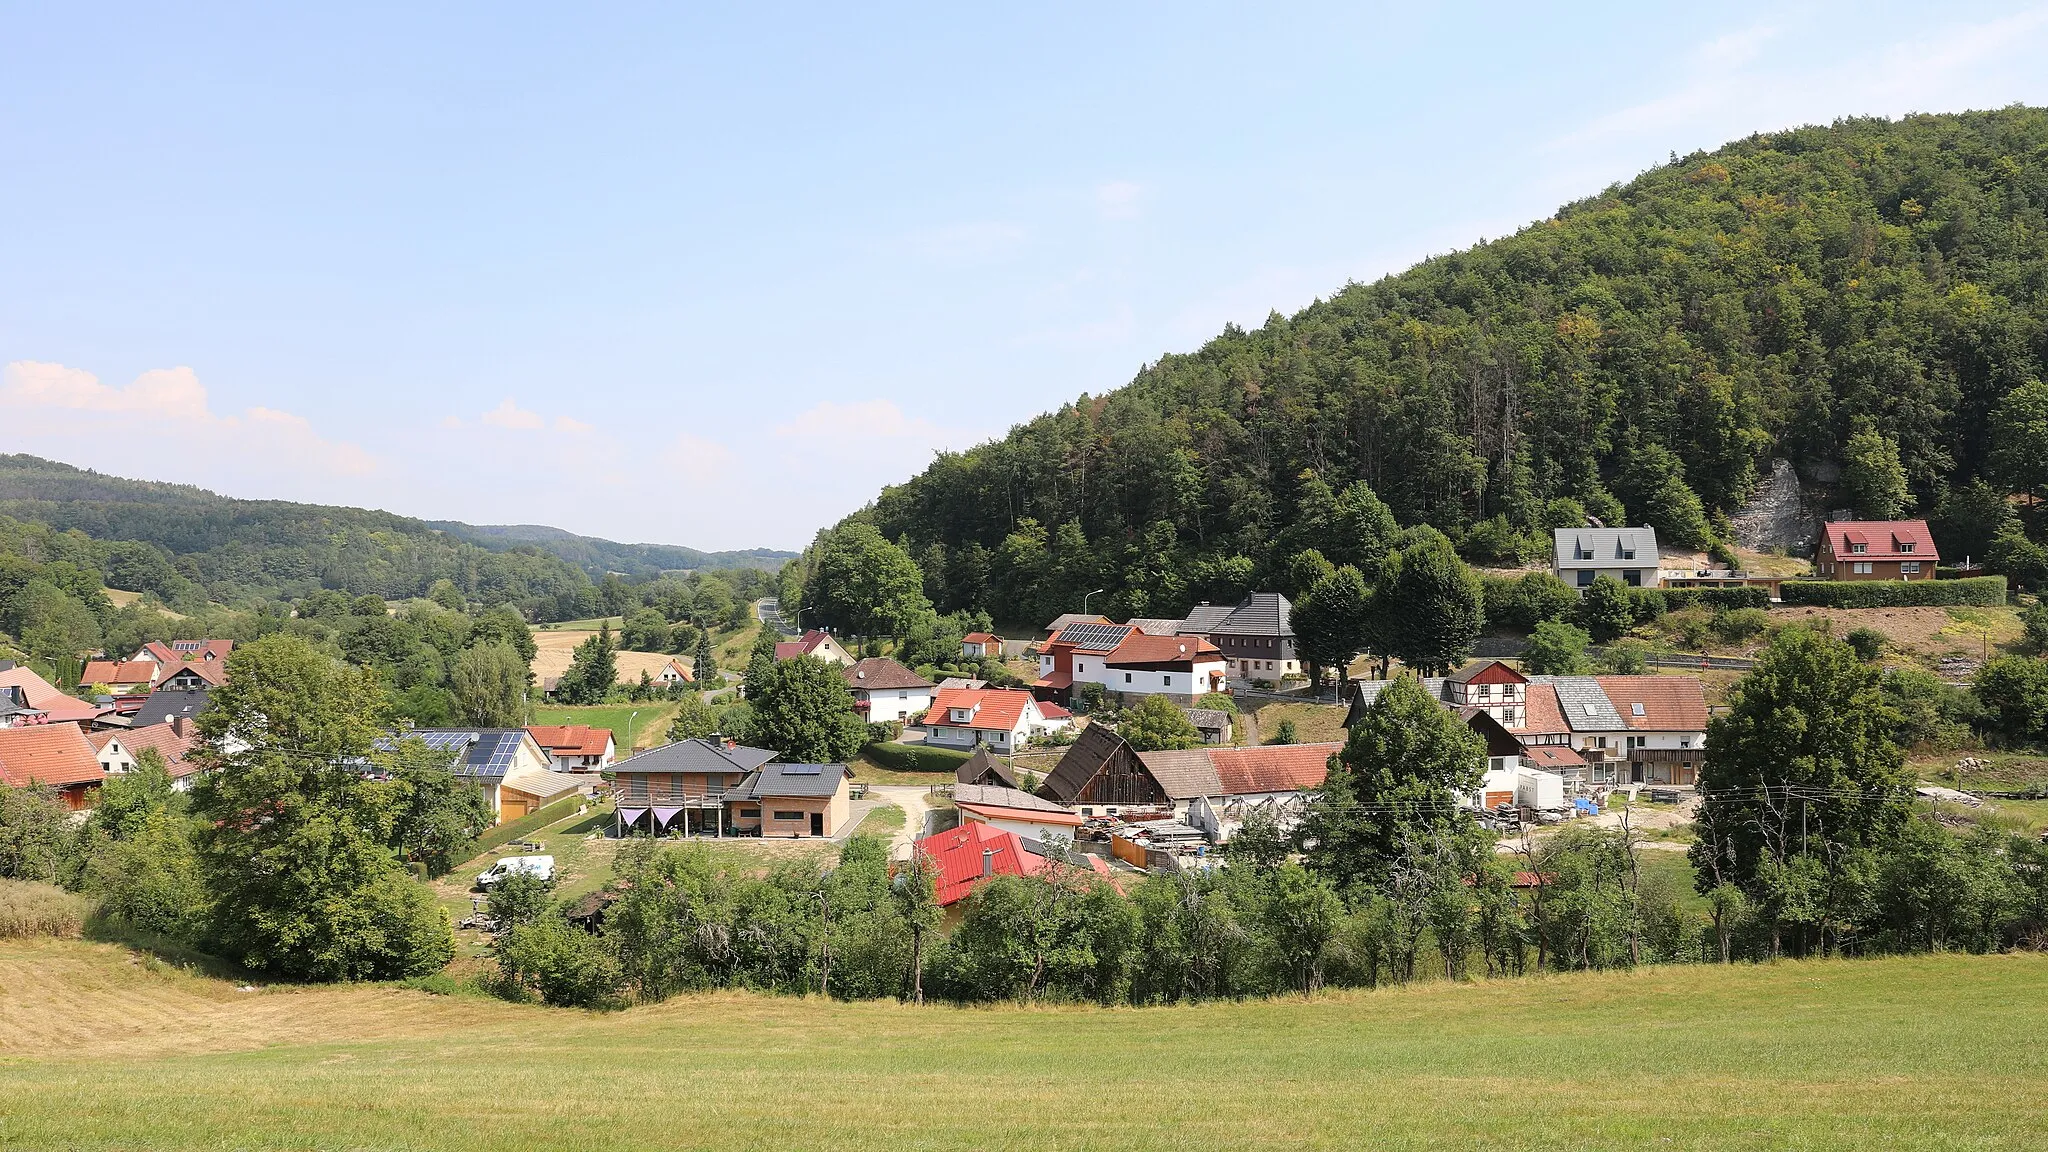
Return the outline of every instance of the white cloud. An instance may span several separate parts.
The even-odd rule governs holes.
[[[594,431],[594,425],[573,418],[566,415],[557,415],[553,421],[553,426],[556,431],[573,434],[585,434]]]
[[[377,471],[381,462],[356,444],[324,438],[305,417],[260,405],[228,416],[211,411],[207,390],[190,367],[149,370],[124,387],[109,386],[87,371],[49,362],[15,361],[0,371],[0,409],[6,412],[11,443],[123,475],[126,463],[141,457],[174,459],[188,470],[183,476],[145,477],[221,484],[215,477],[256,476],[273,469],[336,476],[362,476]]]
[[[1105,183],[1096,188],[1095,197],[1099,213],[1104,219],[1124,220],[1140,216],[1145,189],[1140,185],[1132,182],[1119,180]]]
[[[484,413],[480,418],[483,424],[494,427],[519,430],[535,430],[545,427],[545,421],[539,414],[520,408],[511,397],[506,397],[498,407]]]

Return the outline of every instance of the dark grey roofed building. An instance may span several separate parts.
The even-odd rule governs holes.
[[[847,767],[837,764],[788,764],[767,762],[740,783],[735,791],[738,795],[758,799],[781,798],[830,798],[839,790],[848,774]]]
[[[161,689],[151,693],[131,719],[129,726],[132,730],[170,722],[173,718],[181,717],[190,722],[205,708],[210,700],[210,691],[201,689],[182,691],[178,690]]]
[[[1229,675],[1236,681],[1277,681],[1300,672],[1291,623],[1292,604],[1278,592],[1253,592],[1232,607],[1198,605],[1183,622],[1182,632],[1202,636],[1216,645],[1228,662]]]
[[[1182,710],[1190,722],[1201,734],[1204,744],[1221,744],[1228,743],[1233,733],[1233,722],[1230,714],[1221,710],[1193,708]]]
[[[1195,606],[1180,622],[1175,634],[1183,633],[1195,635],[1208,636],[1211,630],[1230,616],[1234,607],[1229,605],[1213,605],[1205,602]]]
[[[672,773],[725,774],[751,772],[775,759],[777,753],[768,750],[698,738],[693,738],[656,747],[614,764],[611,769],[615,774]]]

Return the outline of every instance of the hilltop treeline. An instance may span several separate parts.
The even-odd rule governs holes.
[[[2004,497],[2048,487],[2048,395],[2039,382],[2048,347],[2048,111],[2014,108],[1994,112],[1858,121],[1759,135],[1662,166],[1512,235],[1337,294],[1250,332],[1231,326],[1195,354],[1165,356],[1116,392],[1078,400],[971,451],[946,455],[859,514],[910,549],[943,596],[940,609],[988,609],[1006,620],[1073,608],[1081,591],[1109,587],[1111,612],[1164,614],[1271,579],[1302,549],[1318,545],[1333,502],[1362,482],[1404,523],[1439,527],[1473,560],[1513,559],[1538,550],[1546,528],[1582,515],[1657,526],[1666,542],[1708,548],[1728,542],[1728,522],[1774,454],[1833,484],[1833,498],[1868,515],[1931,514],[1944,552],[1987,555],[2025,580],[2044,562]]]

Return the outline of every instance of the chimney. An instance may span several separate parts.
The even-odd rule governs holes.
[[[987,877],[994,875],[994,859],[995,853],[993,849],[984,849],[982,861],[982,876]]]
[[[185,735],[185,718],[181,715],[171,717],[169,724],[174,736],[181,738]]]

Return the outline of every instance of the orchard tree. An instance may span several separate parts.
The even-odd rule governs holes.
[[[1136,751],[1178,750],[1198,747],[1201,743],[1201,735],[1184,713],[1163,695],[1149,694],[1142,697],[1137,704],[1125,709],[1117,731]]]
[[[867,740],[867,726],[860,716],[838,665],[806,655],[772,664],[761,682],[748,685],[748,700],[753,712],[751,738],[754,743],[777,752],[783,761],[793,763],[842,763],[852,759]]]
[[[515,727],[525,723],[530,668],[509,645],[497,642],[489,642],[463,651],[456,658],[450,670],[450,684],[462,722],[483,727]]]
[[[1312,794],[1301,830],[1310,863],[1341,886],[1382,884],[1403,852],[1405,840],[1465,842],[1475,829],[1462,797],[1481,786],[1487,755],[1481,738],[1454,713],[1442,708],[1412,675],[1401,675],[1386,684],[1350,731],[1343,749],[1332,759],[1324,784]]]
[[[201,866],[213,902],[208,947],[246,967],[299,980],[390,979],[439,970],[454,954],[448,919],[424,887],[412,882],[390,845],[392,807],[366,772],[388,754],[379,751],[382,694],[372,673],[339,663],[299,636],[280,632],[239,647],[228,659],[229,676],[197,719],[209,768],[194,796],[202,818]]]

